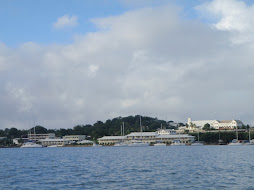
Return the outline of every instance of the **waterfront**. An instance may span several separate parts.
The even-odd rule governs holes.
[[[254,154],[254,146],[202,146],[198,147],[188,146],[168,146],[166,147],[72,147],[33,149],[21,149],[17,148],[9,149],[0,149],[1,162],[0,189],[254,189],[254,164],[253,160]]]

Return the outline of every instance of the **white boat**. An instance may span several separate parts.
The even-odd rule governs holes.
[[[153,145],[156,146],[166,146],[166,143],[158,142],[157,142]]]
[[[190,145],[195,146],[203,146],[205,144],[203,142],[199,141],[199,130],[198,133],[198,141],[191,142],[193,143]]]
[[[132,140],[130,144],[128,144],[128,146],[133,147],[144,147],[149,146],[149,144],[145,142],[144,142],[141,140],[133,140],[133,142]]]
[[[103,146],[99,144],[95,144],[94,142],[93,147],[101,147]]]
[[[128,144],[128,146],[133,147],[142,147],[149,146],[149,143],[145,142],[142,141],[142,130],[141,119],[141,115],[140,118],[140,127],[141,135],[141,139],[132,140],[130,144]]]
[[[43,148],[43,145],[39,144],[37,144],[34,140],[33,142],[30,138],[30,141],[23,143],[21,147],[19,148]],[[29,139],[29,134],[31,137],[31,131],[33,129],[28,130],[28,137]],[[35,126],[34,128],[34,135],[35,133]],[[30,133],[29,132],[30,131]]]
[[[254,145],[254,139],[251,140],[250,127],[249,129],[249,141],[244,143],[244,145]]]
[[[203,146],[204,144],[202,142],[198,141],[195,141],[190,145],[195,146]]]
[[[35,142],[29,141],[25,143],[19,148],[42,148],[44,147],[40,144],[36,144]]]
[[[176,139],[178,140],[173,140],[173,143],[170,145],[175,146],[185,146],[185,143],[183,143],[179,140],[181,139]]]
[[[49,148],[60,147],[59,145],[49,145],[51,146],[46,146]]]
[[[121,141],[116,143],[115,142],[114,146],[119,147],[127,147],[129,145],[126,143]]]
[[[243,143],[242,143],[238,140],[237,139],[233,139],[232,142],[231,141],[228,145],[232,146],[236,146],[243,145]]]
[[[233,139],[232,142],[231,141],[228,145],[232,146],[236,146],[243,145],[243,143],[238,140],[238,129],[236,125],[236,139]]]

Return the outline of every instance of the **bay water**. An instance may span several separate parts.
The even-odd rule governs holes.
[[[22,148],[4,148],[0,149],[0,189],[19,189],[23,190],[38,189],[108,189],[112,190],[125,189],[144,189],[148,190],[167,189],[244,189],[249,190],[254,189],[254,146],[176,146],[156,147],[151,146],[147,147],[69,147],[20,149]]]

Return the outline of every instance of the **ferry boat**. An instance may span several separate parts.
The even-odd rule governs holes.
[[[42,148],[44,147],[40,144],[36,144],[36,143],[32,141],[29,141],[25,143],[19,148]]]

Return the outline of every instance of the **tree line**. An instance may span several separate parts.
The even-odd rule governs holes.
[[[29,130],[33,133],[35,129],[37,134],[41,134],[54,133],[58,137],[62,137],[66,135],[87,135],[90,139],[95,140],[101,137],[106,136],[117,136],[121,135],[121,126],[124,121],[125,130],[124,134],[130,134],[128,133],[140,131],[140,115],[135,115],[137,116],[119,117],[115,118],[111,120],[109,119],[104,122],[98,121],[92,125],[77,125],[72,128],[64,129],[65,128],[55,129],[48,129],[43,126],[39,125],[35,126],[28,130],[20,130],[16,128],[7,128],[3,130],[0,129],[0,137],[7,137],[4,139],[0,139],[0,144],[10,144],[12,139],[17,138],[27,138]],[[146,116],[142,116],[142,130],[145,132],[150,132],[155,131],[162,126],[168,128],[176,128],[169,126],[168,122],[163,120],[159,120],[158,118],[154,118]]]

